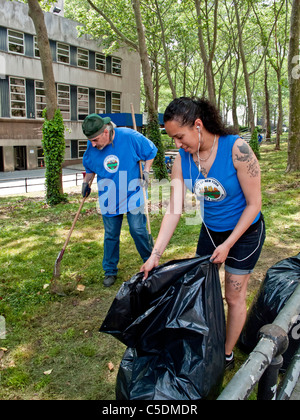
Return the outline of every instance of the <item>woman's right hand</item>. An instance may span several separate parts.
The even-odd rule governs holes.
[[[140,272],[144,272],[144,276],[143,279],[147,279],[148,277],[149,272],[154,268],[158,266],[159,264],[160,257],[159,256],[155,254],[151,254],[151,255],[148,260],[144,263],[140,269]]]

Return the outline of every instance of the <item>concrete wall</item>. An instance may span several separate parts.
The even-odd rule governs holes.
[[[11,146],[4,146],[3,149],[3,160],[4,170],[7,171],[14,171],[15,167],[14,156],[14,148]]]
[[[122,112],[130,112],[130,103],[133,102],[136,112],[140,113],[140,66],[139,55],[123,48],[115,53],[115,56],[122,59],[122,75],[121,77],[96,71],[87,70],[73,67],[74,66],[53,63],[53,67],[56,81],[62,83],[72,84],[82,86],[122,92]],[[51,13],[45,13],[45,21],[47,28],[49,39],[80,47],[98,52],[103,52],[103,48],[99,46],[99,42],[94,41],[87,34],[79,38],[77,28],[80,24],[76,22]],[[35,31],[33,23],[31,19],[28,15],[28,5],[23,3],[5,0],[0,0],[0,25],[11,29],[15,29],[28,34],[35,35]],[[42,74],[40,60],[19,55],[1,52],[1,55],[5,57],[6,74],[21,77],[28,77],[42,81]]]
[[[121,93],[121,112],[131,113],[130,103],[134,104],[135,113],[140,113],[140,60],[138,54],[122,48],[113,55],[122,59],[122,76],[115,75],[53,62],[53,68],[56,82]],[[5,172],[14,170],[13,165],[14,153],[13,146],[27,146],[27,169],[37,167],[37,147],[41,145],[41,130],[42,120],[26,119],[0,118],[0,144],[3,148],[3,163]],[[47,27],[49,39],[97,52],[104,52],[99,42],[92,40],[87,34],[79,38],[77,28],[79,23],[51,13],[45,13],[45,22]],[[40,59],[7,52],[0,51],[0,59],[1,63],[0,77],[10,76],[21,77],[26,79],[43,80]],[[28,5],[17,1],[0,0],[0,26],[10,29],[14,29],[30,35],[35,35],[35,29],[32,21],[28,14]],[[79,140],[84,138],[81,128],[83,121],[64,121],[70,131],[66,131],[66,159],[70,159],[70,140]]]

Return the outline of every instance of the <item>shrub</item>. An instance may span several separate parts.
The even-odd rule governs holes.
[[[260,159],[260,153],[258,139],[258,132],[257,128],[255,128],[251,136],[251,138],[249,144],[255,155],[256,155],[257,159]]]
[[[168,178],[168,174],[166,169],[164,148],[162,143],[160,129],[158,122],[158,119],[153,117],[152,120],[150,117],[147,126],[147,135],[150,140],[154,143],[158,150],[155,158],[153,164],[153,169],[156,179],[160,180]]]

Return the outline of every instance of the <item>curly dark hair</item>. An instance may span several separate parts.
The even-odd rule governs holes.
[[[204,126],[207,131],[213,134],[219,135],[238,134],[234,127],[226,127],[218,110],[212,103],[205,98],[191,97],[181,97],[173,100],[166,109],[164,115],[164,123],[175,120],[182,126],[188,125],[192,127],[197,119],[200,118]]]

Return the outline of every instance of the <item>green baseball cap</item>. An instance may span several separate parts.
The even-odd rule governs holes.
[[[97,114],[93,113],[93,114],[88,115],[85,119],[82,125],[82,128],[83,132],[88,139],[92,139],[98,136],[100,133],[104,125],[109,124],[107,123],[111,122],[111,118],[109,117],[102,118]]]

